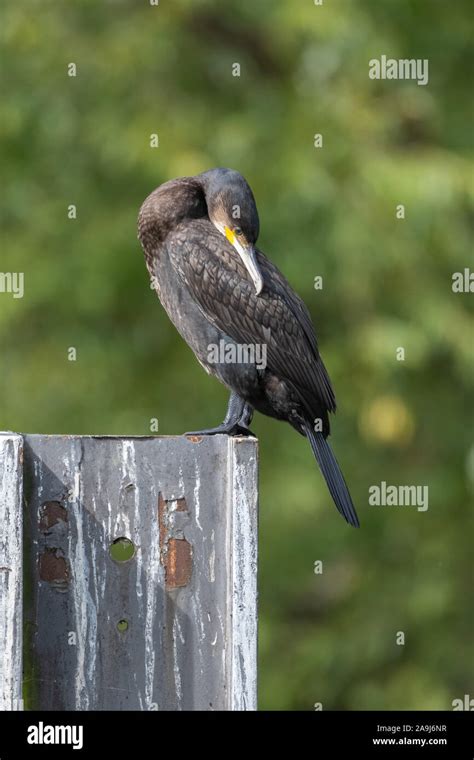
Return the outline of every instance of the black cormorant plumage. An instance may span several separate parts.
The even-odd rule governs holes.
[[[218,168],[194,176],[175,179],[162,184],[147,197],[140,210],[138,224],[139,237],[153,285],[171,320],[207,372],[217,377],[231,392],[227,413],[223,423],[215,428],[195,432],[202,435],[211,434],[247,435],[254,410],[289,423],[308,439],[337,508],[350,524],[358,526],[359,522],[345,481],[327,440],[330,431],[329,413],[336,410],[335,397],[327,371],[320,356],[313,326],[306,307],[277,268],[255,246],[259,231],[259,218],[253,194],[246,180],[236,171]]]

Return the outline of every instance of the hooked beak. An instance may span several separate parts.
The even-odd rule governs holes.
[[[257,297],[261,292],[264,285],[263,279],[258,266],[255,250],[253,245],[247,243],[239,240],[233,232],[226,226],[225,231],[226,236],[229,241],[237,251],[253,282]]]

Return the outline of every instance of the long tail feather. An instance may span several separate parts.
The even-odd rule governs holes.
[[[349,492],[340,468],[328,443],[321,432],[315,432],[310,423],[305,422],[305,426],[306,434],[310,442],[312,450],[327,484],[330,493],[338,510],[348,523],[355,527],[359,527],[359,521]]]

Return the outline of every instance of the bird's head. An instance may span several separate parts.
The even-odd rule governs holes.
[[[263,279],[259,269],[255,252],[255,246],[259,231],[259,219],[255,201],[251,188],[242,175],[232,170],[219,168],[205,172],[199,176],[204,190],[209,218],[214,225],[227,239],[237,252],[246,268],[253,282],[258,296],[263,288]]]

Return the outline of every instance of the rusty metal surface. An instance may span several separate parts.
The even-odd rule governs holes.
[[[32,590],[25,614],[29,627],[28,653],[33,665],[30,709],[111,710],[256,709],[256,654],[257,442],[253,439],[229,439],[225,436],[148,438],[84,437],[26,435],[25,440],[25,488],[27,533],[28,583]],[[110,555],[111,544],[119,538],[130,538],[135,548],[132,558],[121,562]]]
[[[0,710],[21,710],[22,682],[22,470],[23,442],[22,437],[13,433],[0,433]]]

